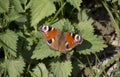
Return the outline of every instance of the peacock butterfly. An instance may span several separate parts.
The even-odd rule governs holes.
[[[77,45],[82,43],[83,40],[81,36],[80,35],[69,32],[65,32],[55,28],[48,26],[40,26],[39,29],[47,43],[50,47],[51,48],[55,50],[60,51],[62,53],[67,53],[65,52],[69,51]]]

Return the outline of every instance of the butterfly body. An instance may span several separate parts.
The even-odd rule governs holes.
[[[78,44],[81,44],[83,39],[82,38],[82,37],[77,34],[76,34],[69,32],[65,32],[55,28],[48,26],[41,26],[39,29],[41,32],[47,43],[50,47],[51,48],[55,50],[57,50],[61,52],[61,53],[65,53],[73,48]]]

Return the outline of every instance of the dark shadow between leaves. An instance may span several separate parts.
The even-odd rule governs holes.
[[[0,60],[5,58],[5,54],[2,46],[0,49]]]
[[[30,62],[33,50],[34,50],[34,47],[32,47],[28,45],[29,43],[26,39],[20,36],[18,37],[17,48],[17,54],[18,58],[20,56],[24,57],[23,58],[26,62]]]
[[[0,41],[4,46],[5,44],[5,48],[6,47],[13,51],[14,52],[16,52],[16,50],[15,50],[5,43],[0,39]]]
[[[76,51],[82,51],[80,50],[90,49],[92,46],[92,44],[88,41],[84,39],[83,40],[83,41],[81,45],[76,46]]]

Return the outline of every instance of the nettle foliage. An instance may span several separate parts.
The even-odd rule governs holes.
[[[65,55],[57,51],[55,51],[49,48],[45,41],[42,37],[38,29],[39,26],[44,24],[47,25],[51,25],[57,28],[62,29],[62,28],[66,31],[72,32],[80,34],[83,38],[84,40],[82,44],[77,46],[71,51],[66,54],[68,54],[72,56],[76,56],[73,53],[88,55],[93,54],[97,52],[99,52],[104,49],[103,48],[107,47],[104,43],[102,39],[98,38],[97,35],[94,35],[94,29],[92,25],[91,25],[93,21],[89,16],[89,11],[88,9],[84,10],[81,10],[80,5],[81,7],[82,0],[66,0],[66,3],[61,0],[0,0],[0,54],[0,76],[8,77],[20,77],[21,75],[25,76],[40,77],[65,77],[74,76],[75,72],[74,63],[77,65],[81,64],[77,62],[72,63],[74,62],[73,61],[66,59]]]

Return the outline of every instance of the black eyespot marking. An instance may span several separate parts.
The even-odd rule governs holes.
[[[67,41],[65,44],[65,47],[68,49],[70,49],[70,47]]]
[[[52,43],[52,39],[46,41],[50,44]]]
[[[68,45],[66,45],[66,48],[69,49],[71,47]]]
[[[54,38],[47,40],[48,43],[51,44],[54,42]]]

